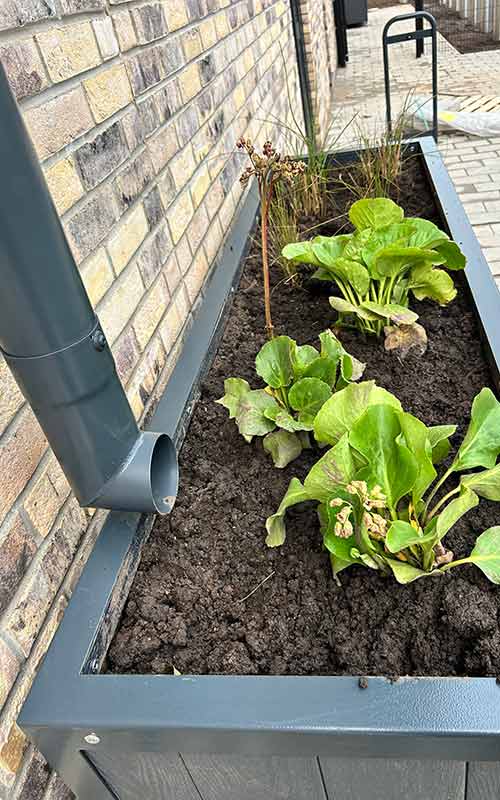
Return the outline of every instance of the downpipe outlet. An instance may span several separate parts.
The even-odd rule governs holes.
[[[109,345],[88,297],[45,182],[37,157],[3,70],[0,65],[0,173],[3,179],[0,200],[0,349],[20,388],[33,410],[80,504],[84,506],[117,510],[165,514],[171,510],[177,493],[178,469],[176,450],[169,436],[163,432],[140,431],[118,375]]]

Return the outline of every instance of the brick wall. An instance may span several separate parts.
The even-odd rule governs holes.
[[[331,124],[333,84],[337,63],[337,57],[333,0],[300,0],[300,7],[303,24],[306,55],[311,91],[313,112],[320,139],[328,133]]]
[[[241,156],[234,154],[234,141],[242,134],[261,139],[278,131],[265,122],[270,112],[286,121],[287,109],[282,48],[291,87],[300,114],[290,9],[282,0],[0,0],[0,55],[23,112],[81,274],[110,341],[120,375],[137,418],[142,419],[156,401],[172,370],[201,288],[235,212],[240,196]],[[25,403],[4,362],[0,358],[0,798],[12,800],[62,800],[70,795],[16,726],[16,718],[106,515],[80,509],[29,407]]]

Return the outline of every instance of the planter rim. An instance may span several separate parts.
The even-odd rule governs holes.
[[[127,594],[142,545],[153,521],[140,515],[113,512],[108,516],[17,722],[51,763],[82,798],[104,798],[102,781],[81,754],[92,750],[213,752],[259,755],[321,755],[460,760],[500,760],[500,687],[493,678],[405,677],[393,682],[383,677],[368,677],[368,687],[361,690],[357,676],[187,676],[98,674],[122,609],[113,614],[117,599]],[[167,431],[180,448],[197,395],[198,385],[217,345],[227,304],[238,280],[258,205],[257,192],[249,191],[208,281],[180,358],[148,428]],[[468,257],[466,277],[477,310],[498,388],[500,356],[499,296],[495,281],[433,140],[424,137],[407,144],[410,151],[421,156],[441,212],[453,236]],[[357,151],[331,155],[337,160],[353,160]],[[83,738],[93,732],[100,741],[90,744]]]

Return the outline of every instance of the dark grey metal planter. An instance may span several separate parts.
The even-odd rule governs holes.
[[[491,678],[403,678],[394,683],[382,678],[369,678],[366,690],[359,687],[358,677],[151,676],[98,674],[131,584],[151,518],[113,513],[102,531],[20,717],[19,723],[81,800],[166,800],[435,800],[492,800],[500,794],[500,686]],[[237,278],[257,206],[256,196],[249,194],[216,266],[182,354],[152,423],[171,434],[179,447],[196,395],[196,386],[213,353],[224,309]],[[420,152],[450,231],[468,257],[467,278],[498,380],[500,357],[500,299],[492,275],[433,142],[425,138],[410,147]]]

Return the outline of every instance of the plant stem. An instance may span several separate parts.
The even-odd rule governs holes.
[[[459,485],[445,495],[441,499],[426,516],[426,522],[430,521],[434,517],[437,512],[449,499],[451,497],[456,494],[461,490]]]
[[[422,518],[424,522],[426,521],[429,507],[431,501],[439,489],[453,472],[453,463],[449,469],[445,472],[435,485],[428,498],[425,504]]]
[[[471,563],[473,563],[470,557],[464,557],[466,558],[459,559],[448,564],[444,565],[440,567],[440,571],[444,572],[455,566]]]
[[[268,237],[269,205],[273,188],[272,179],[268,188],[266,184],[267,180],[261,182],[261,203],[262,207],[261,234],[263,272],[264,297],[266,329],[269,340],[274,338],[274,329],[272,321],[270,293],[270,282],[268,252]]]

